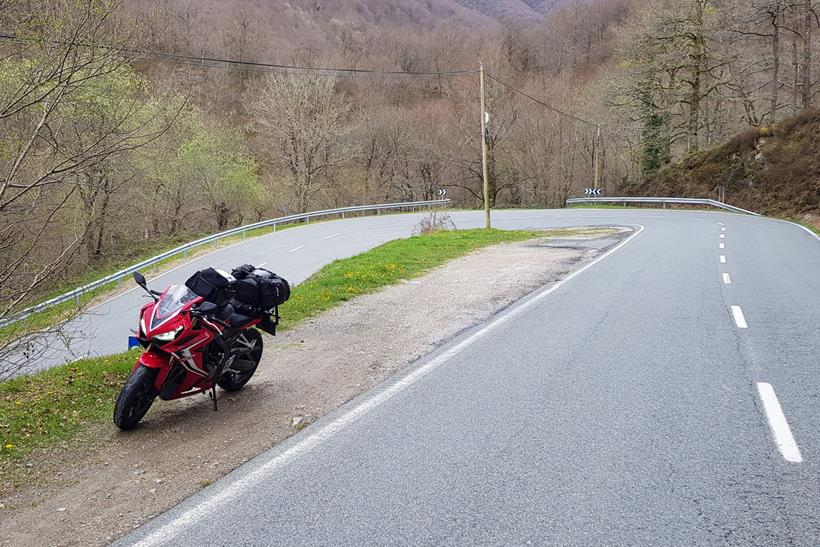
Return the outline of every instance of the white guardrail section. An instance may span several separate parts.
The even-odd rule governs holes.
[[[233,235],[244,234],[251,230],[267,227],[275,227],[279,224],[285,224],[301,221],[309,222],[313,218],[329,216],[339,216],[343,218],[348,213],[370,212],[374,211],[412,209],[445,205],[449,203],[449,199],[437,200],[356,206],[311,212],[286,216],[242,226],[214,234],[180,246],[71,291],[28,308],[7,317],[0,319],[0,328],[17,322],[39,312],[64,302],[78,299],[81,295],[111,283],[117,282],[143,268],[151,266],[163,260],[182,254],[186,254],[192,249]]]
[[[596,198],[571,198],[566,200],[566,205],[580,204],[613,203],[626,205],[628,203],[637,203],[660,204],[664,206],[668,204],[689,205],[704,205],[724,209],[729,211],[757,216],[761,216],[760,214],[724,203],[716,200],[701,198],[678,198],[656,197],[600,197]]]

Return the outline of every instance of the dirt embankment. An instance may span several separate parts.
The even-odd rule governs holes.
[[[367,390],[469,326],[478,323],[533,290],[561,278],[600,252],[581,248],[551,248],[535,242],[497,246],[454,261],[425,276],[349,302],[275,339],[267,337],[262,367],[246,389],[236,394],[221,393],[219,413],[205,396],[155,405],[140,428],[128,434],[117,432],[113,425],[97,427],[69,446],[43,455],[28,469],[26,485],[13,490],[6,485],[0,493],[0,545],[96,545],[110,542],[308,425],[312,421]]]
[[[736,136],[726,143],[689,156],[664,168],[650,180],[622,190],[637,195],[684,197],[717,197],[716,187],[724,186],[727,203],[765,214],[795,218],[820,228],[820,109],[813,109],[773,126],[750,130]]]

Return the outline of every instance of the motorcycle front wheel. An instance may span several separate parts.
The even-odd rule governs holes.
[[[123,387],[116,401],[113,418],[114,423],[122,430],[130,430],[137,426],[150,408],[158,393],[154,385],[159,370],[139,365],[132,373]]]
[[[253,366],[249,370],[242,372],[227,371],[218,379],[217,384],[223,389],[230,392],[238,391],[249,381],[255,372],[260,362],[263,350],[263,340],[261,334],[255,329],[248,329],[240,334],[237,338],[232,349],[237,359],[242,359],[252,362]]]

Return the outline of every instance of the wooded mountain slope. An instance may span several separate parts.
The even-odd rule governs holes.
[[[627,191],[644,195],[700,197],[715,195],[716,186],[725,186],[726,200],[732,204],[765,214],[803,216],[820,227],[820,218],[817,214],[820,199],[820,109],[811,109],[771,127],[752,129],[738,135],[725,144],[686,157],[668,166],[643,184],[626,187]]]

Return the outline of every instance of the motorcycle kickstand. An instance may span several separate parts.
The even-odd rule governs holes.
[[[218,407],[216,389],[216,384],[214,384],[211,389],[210,396],[213,402],[214,409],[212,410],[217,411],[218,411]]]

